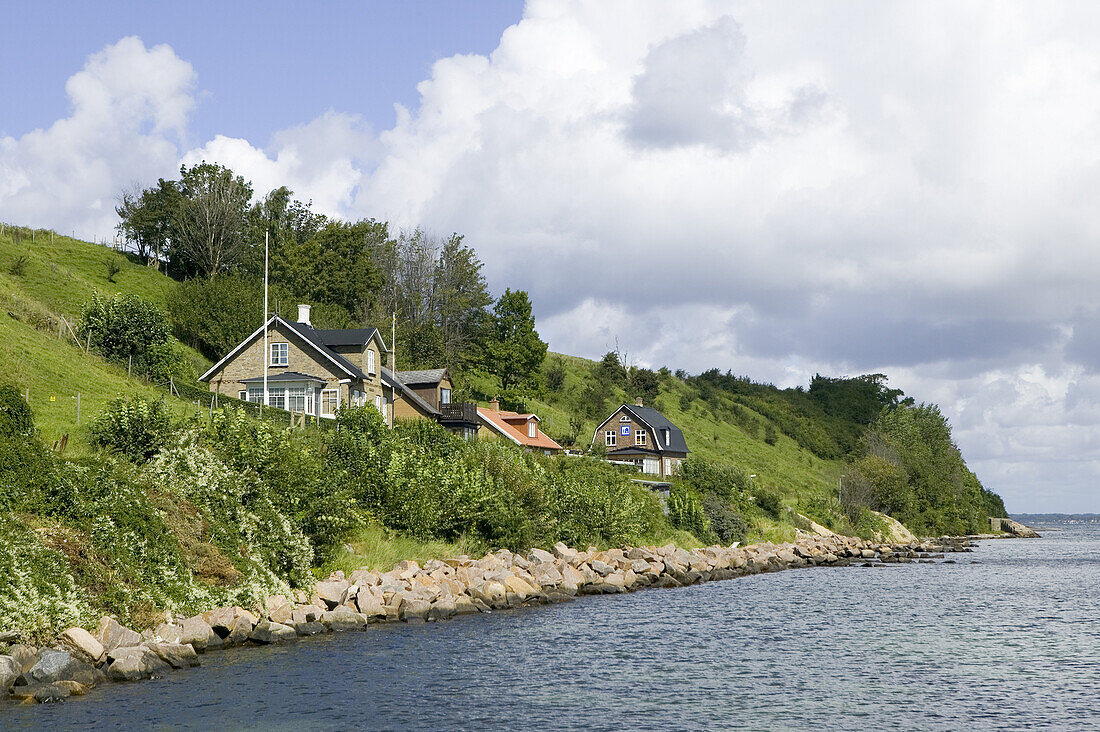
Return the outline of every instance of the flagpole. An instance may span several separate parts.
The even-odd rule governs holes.
[[[394,380],[397,380],[396,334],[396,312],[393,311],[391,325],[391,370]],[[391,411],[388,425],[392,428],[394,424],[394,420],[396,396],[396,385],[391,385]]]
[[[263,369],[263,398],[261,402],[260,410],[262,415],[262,408],[265,404],[269,404],[268,379],[269,346],[268,339],[268,281],[269,233],[265,230],[265,257],[264,280],[264,314],[263,318],[264,338]]]

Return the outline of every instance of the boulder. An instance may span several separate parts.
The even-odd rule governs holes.
[[[321,615],[320,622],[326,627],[335,632],[355,630],[361,629],[367,624],[367,620],[365,616],[350,609],[346,606],[342,605],[338,605],[334,610],[327,611]]]
[[[542,549],[536,548],[532,548],[529,553],[528,556],[531,562],[540,564],[544,563],[551,564],[556,560],[554,555]]]
[[[104,616],[100,621],[95,636],[106,652],[122,646],[132,646],[140,644],[142,639],[140,634],[133,630],[122,625],[112,617]]]
[[[175,669],[198,666],[200,662],[197,654],[193,647],[189,644],[172,643],[163,641],[155,641],[147,647],[161,659]]]
[[[386,618],[386,609],[382,600],[377,596],[372,593],[361,592],[356,599],[358,611],[363,614],[372,619]]]
[[[202,617],[219,637],[224,639],[229,635],[238,618],[245,617],[254,625],[258,620],[255,615],[238,606],[223,607],[203,613]]]
[[[228,646],[239,645],[245,643],[249,638],[255,625],[247,616],[241,616],[236,619],[229,633],[223,640],[223,645]]]
[[[59,639],[63,648],[69,651],[74,657],[95,665],[101,664],[105,657],[105,650],[102,644],[85,629],[78,627],[71,627],[62,632]]]
[[[172,667],[146,646],[117,647],[108,653],[109,665],[107,669],[107,676],[111,679],[117,681],[134,681],[146,679],[156,675],[168,672]]]
[[[84,684],[78,681],[72,680],[61,680],[53,683],[53,685],[57,687],[64,688],[73,696],[82,696],[86,694],[88,687]]]
[[[201,615],[197,615],[184,620],[180,632],[180,637],[176,642],[182,644],[190,644],[198,652],[205,652],[209,647],[222,645],[221,639]],[[171,640],[166,638],[163,640]]]
[[[73,658],[68,651],[45,649],[38,654],[38,660],[26,675],[31,682],[46,683],[51,683],[64,677],[73,663]]]
[[[62,682],[40,684],[34,687],[33,699],[39,703],[53,703],[62,701],[72,695],[71,690],[68,685]]]
[[[249,639],[254,642],[262,644],[267,644],[292,640],[297,638],[297,633],[292,627],[265,620],[257,624],[250,634]]]
[[[428,616],[428,620],[444,620],[453,617],[457,611],[457,605],[454,597],[448,594],[437,598],[432,604]]]
[[[333,581],[319,582],[315,585],[314,590],[315,596],[326,604],[328,611],[343,603],[347,598],[351,584],[346,580],[338,579]]]
[[[180,627],[176,625],[167,623],[161,623],[156,628],[154,632],[155,637],[165,641],[177,643],[181,641],[182,636]],[[139,645],[142,637],[138,635],[136,641],[130,645]],[[119,644],[114,647],[124,647]]]
[[[454,598],[456,615],[461,615],[478,614],[480,610],[472,599],[465,595],[461,595]]]
[[[322,634],[329,632],[329,630],[323,623],[316,621],[297,622],[292,626],[298,636],[310,636]]]
[[[294,605],[288,602],[274,609],[269,613],[268,618],[271,622],[286,625],[293,621]]]
[[[38,656],[37,651],[34,647],[24,644],[16,644],[10,648],[9,655],[16,663],[20,674],[29,672],[38,661]]]
[[[577,551],[569,547],[562,542],[556,542],[553,548],[553,553],[558,557],[571,562],[577,559],[578,555]]]
[[[412,599],[402,604],[401,615],[401,620],[408,622],[425,622],[431,609],[431,604],[427,600],[417,599]]]
[[[323,612],[317,606],[309,605],[302,605],[297,607],[292,611],[290,620],[292,625],[303,624],[317,622]]]
[[[19,664],[12,656],[0,655],[0,697],[9,688],[11,687],[17,677],[21,675],[23,671]]]

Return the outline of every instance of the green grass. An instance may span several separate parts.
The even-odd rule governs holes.
[[[456,542],[436,541],[422,541],[390,530],[376,524],[372,524],[357,531],[334,557],[314,571],[319,578],[341,569],[347,576],[353,571],[364,567],[388,572],[400,560],[411,559],[422,563],[429,559],[455,558],[461,556],[480,557],[490,548],[478,542],[462,539]]]

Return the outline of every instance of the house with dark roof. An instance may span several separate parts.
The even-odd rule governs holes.
[[[213,391],[296,413],[333,419],[341,405],[372,405],[380,411],[391,426],[395,419],[430,419],[463,434],[478,429],[473,405],[467,405],[466,419],[449,419],[440,411],[438,401],[434,405],[383,365],[390,351],[376,328],[328,330],[312,328],[309,305],[299,305],[298,320],[292,323],[276,314],[200,377]],[[267,397],[265,401],[263,369],[267,361]],[[268,346],[264,348],[265,329]]]
[[[606,451],[606,457],[609,461],[636,465],[643,473],[656,475],[666,479],[674,475],[680,464],[689,452],[683,432],[656,409],[644,406],[639,398],[634,405],[623,404],[598,426],[594,433],[593,444],[602,446]]]
[[[418,395],[423,400],[437,410],[444,405],[451,403],[451,396],[454,386],[448,370],[444,368],[410,371],[400,371],[396,373],[397,379]]]
[[[513,443],[533,452],[541,452],[548,455],[560,453],[563,447],[539,429],[540,420],[537,415],[501,410],[499,400],[493,398],[488,408],[476,407],[476,414],[486,437],[490,439],[502,439]]]

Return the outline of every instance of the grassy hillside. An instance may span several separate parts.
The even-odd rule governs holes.
[[[175,282],[154,269],[135,263],[108,248],[38,230],[32,244],[29,229],[14,229],[6,225],[0,239],[0,356],[5,380],[27,396],[43,439],[50,444],[70,434],[70,450],[83,451],[85,440],[71,439],[84,434],[90,418],[102,411],[109,401],[121,395],[137,395],[149,398],[164,398],[176,415],[197,411],[195,403],[170,397],[165,389],[128,377],[125,370],[94,355],[85,354],[64,322],[75,328],[82,308],[93,292],[135,295],[163,307]],[[176,348],[193,363],[196,375],[207,361],[193,351],[177,343]],[[108,261],[113,261],[120,270],[109,279]],[[80,399],[78,420],[77,394]]]

